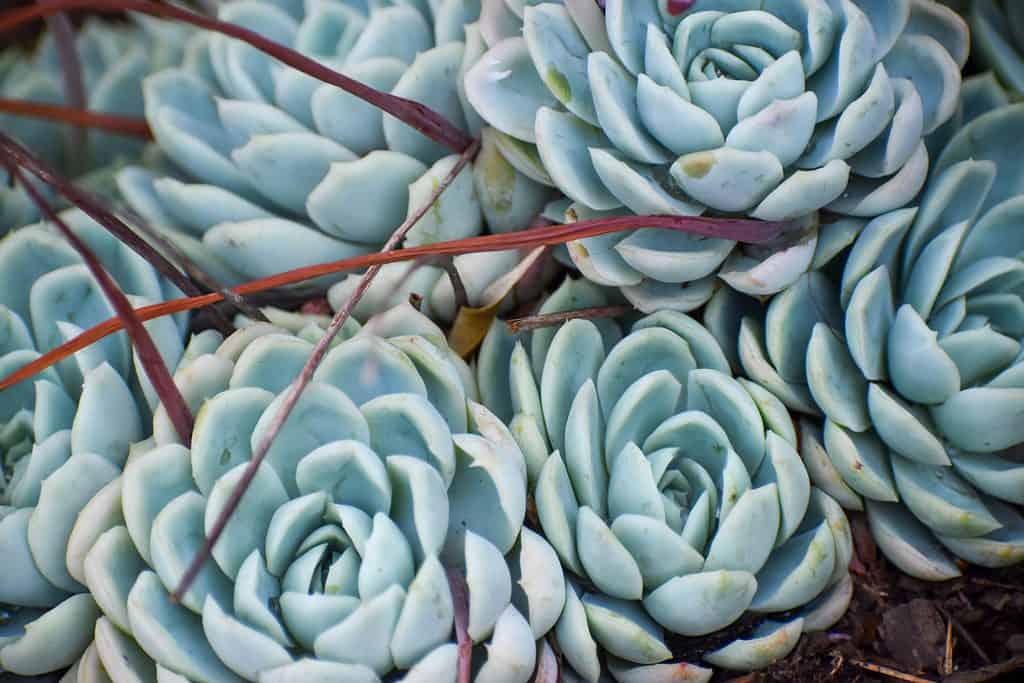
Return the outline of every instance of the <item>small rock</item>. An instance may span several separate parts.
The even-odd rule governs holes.
[[[1012,599],[1012,595],[1002,590],[987,590],[980,598],[980,602],[984,605],[996,611],[1003,611]]]
[[[1009,651],[1015,654],[1019,654],[1024,653],[1024,634],[1013,634],[1007,639],[1006,644]]]
[[[887,610],[882,616],[881,635],[890,657],[901,664],[904,668],[914,671],[933,669],[942,656],[944,649],[946,630],[942,616],[930,601],[923,599],[915,599],[908,603]]]

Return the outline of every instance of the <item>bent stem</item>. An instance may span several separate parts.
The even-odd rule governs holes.
[[[453,568],[448,568],[446,572],[453,603],[454,618],[458,656],[458,670],[457,683],[469,683],[471,675],[472,651],[473,644],[468,634],[468,620],[469,616],[468,595],[468,588],[462,572]]]
[[[370,254],[296,269],[245,283],[231,290],[243,296],[303,282],[318,277],[375,266],[430,257],[552,246],[572,241],[611,233],[648,227],[653,227],[737,240],[748,243],[761,243],[776,238],[788,224],[784,222],[764,222],[752,220],[664,216],[634,216],[611,219],[598,219],[565,225],[542,226],[511,233],[488,235]],[[113,318],[90,329],[0,380],[0,392],[39,373],[57,362],[121,329],[120,320]],[[223,301],[223,296],[217,292],[156,304],[138,309],[137,313],[143,321],[201,308]]]
[[[243,27],[173,5],[161,4],[147,0],[49,0],[48,4],[9,11],[0,17],[0,33],[30,21],[72,9],[88,9],[95,12],[116,13],[130,11],[184,22],[240,40],[290,66],[324,82],[337,86],[390,114],[433,140],[458,153],[465,151],[473,142],[472,138],[438,113],[417,102],[382,92],[344,75],[284,45],[277,43]]]
[[[578,319],[589,320],[604,318],[615,318],[634,310],[634,306],[628,305],[586,308],[547,314],[520,317],[507,320],[506,325],[513,334],[521,332],[530,331],[558,325],[565,322]]]
[[[191,296],[197,296],[201,293],[194,283],[152,246],[140,237],[126,224],[114,214],[103,206],[103,202],[90,193],[75,186],[73,182],[56,172],[7,135],[0,131],[0,146],[11,163],[30,172],[46,184],[52,187],[148,262],[162,275],[173,283],[183,292]]]
[[[27,182],[22,170],[6,149],[0,148],[3,153],[2,161],[8,168],[13,178],[20,183],[48,221],[52,222],[82,258],[116,312],[137,352],[145,372],[167,411],[169,417],[183,443],[189,446],[193,424],[193,417],[152,339],[126,297],[100,263],[96,256],[57,214],[53,208],[33,185]]]
[[[329,349],[331,344],[382,267],[376,264],[366,271],[352,295],[334,316],[323,337],[319,340],[297,378],[291,385],[267,432],[256,448],[243,474],[217,518],[213,526],[171,597],[176,602],[188,591],[209,556],[250,485],[276,437],[284,425]],[[405,238],[407,234],[431,208],[438,199],[475,155],[480,145],[479,141],[474,141],[464,152],[449,173],[433,191],[427,201],[394,232],[383,247],[383,252],[394,251]]]
[[[71,106],[53,105],[27,101],[0,98],[0,112],[10,114],[71,124],[80,128],[93,128],[121,135],[152,139],[152,133],[145,119],[134,117],[90,111],[86,109]]]
[[[46,17],[46,23],[53,36],[61,68],[66,102],[69,107],[80,110],[86,110],[86,97],[81,64],[76,45],[74,29],[67,15],[62,12]],[[68,132],[66,144],[68,162],[71,168],[82,169],[88,164],[88,160],[81,160],[76,152],[87,153],[87,131],[79,126],[74,126]],[[38,5],[44,6],[53,0],[37,0]]]
[[[122,210],[133,225],[162,250],[171,256],[190,278],[212,291],[219,293],[227,303],[245,315],[259,322],[269,322],[265,315],[255,306],[246,301],[242,296],[228,288],[212,275],[205,271],[173,242],[166,237],[135,212],[128,210]],[[234,330],[232,324],[218,312],[215,317],[227,335]]]

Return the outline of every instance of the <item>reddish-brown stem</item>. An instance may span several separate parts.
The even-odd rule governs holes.
[[[260,310],[246,301],[239,295],[225,286],[216,278],[204,270],[173,242],[157,229],[150,225],[147,221],[130,209],[122,210],[128,220],[154,244],[158,246],[162,252],[168,254],[192,280],[212,291],[219,292],[227,303],[250,318],[262,322],[269,322]],[[215,323],[226,335],[234,331],[233,325],[222,315],[218,312],[214,316]]]
[[[11,161],[35,176],[58,191],[71,202],[148,262],[162,275],[173,283],[183,292],[192,296],[199,296],[200,290],[187,277],[146,241],[139,237],[132,229],[113,213],[104,207],[103,202],[88,192],[77,187],[69,180],[52,169],[7,135],[0,131],[0,146]]]
[[[581,319],[590,320],[602,318],[612,318],[620,316],[634,310],[633,306],[626,305],[618,306],[596,307],[509,319],[506,324],[512,333],[530,331],[558,325],[571,320]]]
[[[533,683],[557,683],[561,680],[560,675],[560,664],[556,655],[547,638],[539,640],[538,651],[538,659]]]
[[[376,264],[370,267],[362,277],[354,292],[336,314],[326,329],[324,336],[319,340],[297,378],[286,391],[285,398],[273,418],[266,433],[254,451],[243,474],[217,518],[214,524],[171,597],[176,602],[186,593],[198,575],[249,487],[277,435],[283,427],[329,349],[333,341],[382,267]],[[404,221],[383,246],[382,254],[396,250],[408,233],[430,209],[475,155],[479,147],[479,141],[474,141],[462,154],[447,176],[440,182],[426,202]]]
[[[66,14],[60,13],[47,17],[46,22],[55,43],[61,68],[65,94],[65,103],[72,108],[83,110],[87,109],[81,62],[79,58],[75,37],[74,27]],[[84,128],[77,126],[71,129],[67,142],[68,162],[73,165],[86,151],[87,133]],[[37,0],[37,5],[45,5],[53,0]]]
[[[471,678],[472,650],[473,644],[468,633],[469,603],[468,588],[463,574],[457,569],[447,568],[448,581],[453,602],[454,618],[458,656],[457,683],[469,683]]]
[[[472,138],[438,113],[417,102],[379,91],[344,75],[288,47],[270,40],[243,27],[176,6],[161,4],[147,0],[52,0],[47,5],[30,7],[10,11],[0,17],[0,32],[14,28],[23,23],[64,11],[75,9],[88,9],[94,12],[115,13],[130,11],[185,22],[241,40],[290,66],[322,81],[336,86],[379,108],[453,151],[461,153],[472,143]]]
[[[645,227],[655,227],[733,239],[752,243],[765,242],[777,237],[787,223],[656,216],[637,216],[618,219],[600,219],[567,225],[541,226],[516,232],[455,240],[383,253],[377,253],[296,269],[243,284],[232,290],[238,294],[247,295],[303,282],[318,277],[380,265],[440,255],[454,255],[561,244],[578,239]],[[70,355],[121,329],[118,319],[111,319],[94,327],[1,380],[0,391],[28,379]],[[174,300],[141,308],[137,312],[144,321],[189,310],[196,310],[224,300],[218,292]],[[714,227],[723,223],[727,225],[720,233]]]
[[[119,317],[138,355],[145,372],[164,406],[171,421],[183,443],[190,444],[193,421],[191,413],[152,339],[126,297],[87,245],[68,227],[34,185],[28,183],[20,167],[7,151],[2,149],[2,159],[14,179],[20,183],[48,221],[54,224],[62,234],[80,255]]]
[[[95,112],[70,106],[52,105],[26,101],[0,98],[0,112],[22,116],[51,120],[84,128],[93,128],[123,135],[151,139],[152,133],[146,121],[141,118]]]

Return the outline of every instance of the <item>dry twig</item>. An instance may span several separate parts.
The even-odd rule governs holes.
[[[79,188],[72,182],[50,168],[9,136],[0,131],[0,147],[10,162],[31,173],[42,181],[56,190],[85,213],[152,265],[154,269],[185,293],[193,296],[200,295],[200,290],[179,269],[168,261],[160,252],[140,237],[123,221],[105,207],[103,202],[88,192]]]
[[[134,117],[90,111],[86,109],[67,106],[46,104],[27,101],[0,98],[0,112],[66,123],[81,128],[92,128],[123,135],[152,139],[152,133],[145,119]]]
[[[942,669],[940,673],[944,676],[950,675],[954,671],[953,654],[954,647],[953,628],[953,624],[951,620],[947,620],[947,629],[944,658],[942,664]]]
[[[77,49],[74,27],[66,14],[62,12],[46,17],[46,23],[52,34],[61,68],[66,104],[73,109],[86,110],[86,98],[82,68]],[[68,163],[73,163],[87,147],[87,132],[84,128],[76,126],[70,130],[66,142]],[[46,5],[53,0],[36,0],[38,5]]]
[[[468,590],[465,579],[459,570],[448,568],[447,572],[448,580],[453,601],[456,638],[458,650],[458,670],[457,683],[470,683],[473,644],[468,634]]]
[[[783,229],[785,223],[734,219],[723,219],[668,216],[638,216],[576,222],[570,225],[543,226],[510,233],[486,235],[385,252],[379,252],[301,268],[248,282],[232,289],[239,294],[248,295],[346,271],[448,254],[452,255],[556,245],[575,240],[643,227],[655,227],[753,243],[767,241]],[[81,349],[121,329],[120,320],[113,318],[94,327],[0,380],[0,391],[26,380]],[[224,299],[218,292],[166,302],[138,309],[137,314],[144,320],[206,307]]]
[[[953,617],[951,613],[940,604],[934,603],[939,610],[953,626],[957,632],[985,664],[991,664],[992,660],[971,635],[969,631],[957,620]]]
[[[909,683],[936,683],[931,679],[925,678],[911,674],[905,673],[889,667],[872,663],[857,659],[849,659],[850,663],[862,669],[876,673],[895,679],[905,681]]]
[[[596,307],[509,319],[506,324],[512,333],[524,332],[554,326],[571,320],[580,319],[593,320],[593,319],[618,317],[635,309],[629,305],[617,305],[619,306]]]

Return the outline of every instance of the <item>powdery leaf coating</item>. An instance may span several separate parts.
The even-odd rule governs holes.
[[[84,654],[99,611],[87,588],[83,560],[86,545],[71,543],[81,511],[91,506],[98,526],[82,525],[78,535],[93,538],[122,517],[110,500],[119,496],[117,481],[134,444],[148,436],[147,419],[158,400],[127,339],[120,335],[84,349],[72,358],[42,373],[35,382],[23,382],[0,395],[0,449],[4,454],[0,495],[0,542],[9,567],[0,583],[0,602],[19,608],[16,622],[0,647],[1,667],[16,674],[33,675],[68,667]],[[50,225],[36,223],[13,232],[0,243],[0,370],[5,376],[85,329],[114,315],[112,308],[79,256]],[[60,216],[89,247],[136,306],[167,299],[174,289],[144,260],[75,208]],[[164,318],[145,325],[168,368],[174,368],[185,354],[183,320]]]
[[[361,99],[281,64],[250,46],[218,34],[200,33],[187,42],[184,59],[145,80],[145,115],[161,151],[183,171],[175,174],[132,167],[118,174],[118,188],[132,208],[228,285],[292,269],[374,252],[423,205],[456,164],[457,155]],[[468,134],[480,134],[479,120],[463,98],[460,74],[483,50],[478,28],[479,2],[342,2],[283,5],[269,0],[222,2],[218,17],[263,34],[374,88],[426,105]],[[479,161],[466,167],[409,233],[404,244],[412,246],[475,236],[487,229],[502,232],[526,227],[555,193],[514,169],[496,150],[493,136],[485,135]],[[455,294],[442,268],[426,263],[409,274],[410,263],[386,266],[354,313],[362,320],[418,295],[425,313],[449,321],[455,318]],[[522,259],[522,253],[461,256],[456,263],[473,306],[485,288]],[[346,298],[360,279],[357,275],[341,281],[331,298]],[[323,278],[317,284],[332,285],[340,278]]]
[[[274,443],[207,562],[178,605],[168,600],[234,490],[289,385],[272,361],[309,355],[318,326],[311,322],[300,337],[267,323],[246,327],[182,365],[176,376],[184,394],[200,403],[191,450],[178,443],[172,430],[162,429],[136,447],[122,474],[110,465],[112,483],[84,505],[71,532],[71,545],[84,551],[81,590],[122,633],[116,649],[95,642],[99,665],[109,673],[121,651],[131,651],[137,671],[167,670],[192,680],[258,680],[310,675],[372,681],[401,671],[410,680],[456,681],[455,614],[448,569],[467,572],[472,633],[491,681],[525,683],[534,669],[536,642],[554,626],[565,601],[565,579],[555,553],[543,538],[521,528],[526,514],[525,464],[516,443],[485,408],[469,399],[476,389],[463,384],[462,361],[436,336],[417,336],[433,324],[407,306],[370,321],[364,330],[349,329],[329,352]],[[88,649],[77,665],[94,666]]]
[[[742,339],[738,356],[747,374],[795,411],[824,414],[824,423],[807,420],[803,442],[812,480],[851,509],[865,508],[878,544],[894,563],[909,574],[932,581],[960,576],[954,556],[988,567],[1004,567],[1024,560],[1024,519],[1013,505],[1021,505],[1024,469],[1012,452],[1024,441],[1020,417],[1024,408],[1024,367],[1020,341],[1024,334],[1024,272],[1018,255],[1024,250],[1018,227],[1024,215],[1017,126],[1024,125],[1024,106],[1005,104],[1006,97],[989,77],[967,82],[958,119],[967,123],[941,137],[935,170],[916,206],[875,217],[857,236],[844,235],[849,252],[838,283],[820,273],[809,273],[741,324],[752,332]],[[734,324],[713,316],[714,324],[723,328]],[[763,317],[763,336],[753,333]]]
[[[904,206],[916,196],[926,180],[930,159],[923,139],[954,116],[967,49],[967,22],[934,0],[875,2],[704,0],[673,9],[655,0],[609,0],[602,15],[581,10],[578,3],[556,1],[533,3],[505,19],[522,33],[507,29],[485,38],[490,49],[466,73],[466,97],[485,122],[516,143],[501,146],[510,163],[534,178],[538,175],[530,158],[539,158],[546,179],[574,202],[573,212],[694,215],[710,212],[772,220],[801,219],[821,209],[867,219]],[[769,249],[730,253],[732,245],[648,230],[645,253],[629,249],[627,234],[570,246],[570,256],[583,273],[598,283],[621,287],[629,300],[646,313],[667,307],[686,312],[707,302],[711,288],[697,292],[678,287],[717,272],[735,289],[753,295],[775,294],[809,268],[818,230],[797,229]],[[686,268],[695,255],[701,256],[702,273]]]
[[[748,611],[771,613],[795,610],[818,599],[818,615],[841,613],[850,592],[842,587],[851,550],[848,524],[839,504],[813,486],[797,452],[789,415],[776,397],[733,379],[724,353],[708,330],[684,314],[665,310],[621,329],[615,321],[578,319],[532,333],[532,339],[504,340],[504,326],[496,323],[482,347],[478,375],[482,393],[498,399],[531,469],[529,475],[541,528],[566,570],[577,578],[567,585],[566,606],[555,628],[565,660],[583,679],[597,681],[600,651],[631,669],[631,676],[656,676],[670,656],[665,633],[696,637],[722,630]],[[744,671],[764,667],[789,652],[803,627],[800,619],[777,627],[788,635],[735,643],[715,663]],[[540,309],[546,313],[608,303],[604,293],[585,281],[568,280]],[[499,376],[505,366],[508,383]],[[819,615],[816,627],[828,620]]]

